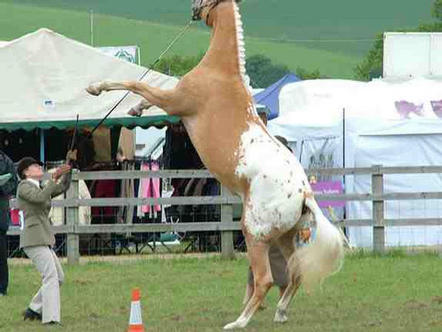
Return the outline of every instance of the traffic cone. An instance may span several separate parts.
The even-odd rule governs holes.
[[[128,332],[145,332],[145,330],[142,321],[141,309],[140,300],[140,292],[139,288],[136,288],[132,290],[132,297],[129,324]]]

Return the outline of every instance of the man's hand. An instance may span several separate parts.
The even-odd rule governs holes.
[[[66,164],[64,165],[62,165],[56,169],[52,176],[53,180],[56,181],[63,175],[69,173],[70,169],[71,171],[71,166]]]
[[[77,159],[77,149],[73,149],[75,150],[69,150],[66,155],[66,162],[71,161],[76,161]]]
[[[121,149],[119,149],[116,155],[116,159],[118,162],[122,162],[128,159],[126,157],[123,153]]]

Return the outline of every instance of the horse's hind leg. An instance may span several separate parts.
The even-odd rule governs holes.
[[[268,243],[253,240],[250,235],[245,235],[246,239],[248,254],[254,277],[254,292],[251,298],[248,302],[243,311],[237,320],[224,326],[225,331],[226,330],[245,327],[262,302],[267,292],[270,288],[273,282],[270,267],[268,255],[269,247]]]
[[[291,301],[299,287],[301,283],[300,273],[295,272],[295,273],[289,276],[289,281],[288,285],[280,299],[277,305],[277,309],[275,313],[274,320],[276,322],[284,323],[288,320],[287,313],[287,309]],[[278,244],[281,251],[283,255],[287,262],[293,254],[295,250],[295,246],[294,241],[295,229],[281,236],[278,240]],[[289,271],[286,272],[289,273]]]

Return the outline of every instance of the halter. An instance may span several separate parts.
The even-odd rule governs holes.
[[[220,3],[225,1],[227,0],[214,0],[208,1],[203,5],[204,0],[194,0],[194,4],[198,2],[198,6],[192,6],[194,7],[192,16],[192,20],[196,21],[201,19],[201,14],[203,9],[205,8],[209,8],[209,13],[214,8]],[[208,14],[206,19],[206,23],[208,20],[209,14]],[[237,3],[238,3],[242,0],[235,0],[236,2]]]
[[[201,19],[201,14],[204,8],[210,7],[210,9],[209,11],[218,5],[222,0],[218,0],[208,1],[203,5],[204,0],[199,0],[199,2],[198,2],[195,0],[194,0],[194,6],[192,16],[192,20],[196,21]],[[197,7],[195,4],[198,3]]]

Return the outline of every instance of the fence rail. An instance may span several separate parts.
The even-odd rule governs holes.
[[[72,183],[65,200],[54,200],[51,204],[55,207],[64,207],[66,211],[66,225],[54,227],[54,232],[67,235],[67,255],[69,264],[76,264],[79,260],[79,234],[159,232],[217,231],[221,232],[221,252],[224,257],[233,257],[233,232],[241,229],[240,223],[233,220],[232,205],[241,204],[240,198],[233,195],[223,187],[220,196],[205,196],[158,198],[104,198],[78,199],[79,180],[135,179],[150,178],[213,178],[207,170],[161,170],[159,171],[111,171],[89,172],[73,172]],[[372,219],[349,219],[339,220],[338,224],[342,226],[373,226],[373,250],[380,252],[385,251],[385,226],[436,225],[442,225],[442,218],[402,219],[384,219],[384,202],[390,200],[442,199],[442,192],[392,193],[384,193],[384,174],[419,174],[442,173],[442,166],[398,167],[384,167],[376,165],[372,167],[361,168],[329,169],[318,169],[306,171],[310,175],[371,175],[372,185],[370,193],[329,195],[316,195],[316,200],[372,201],[373,206]],[[79,225],[79,206],[125,206],[158,205],[221,205],[221,221],[165,224],[121,224],[91,225],[85,226]],[[8,235],[18,235],[21,230],[11,229]],[[16,203],[13,199],[10,206],[15,207]]]
[[[129,179],[150,177],[157,178],[214,178],[208,170],[160,170],[158,171],[116,171],[80,172],[73,175],[73,179],[93,180],[116,179]],[[306,170],[307,175],[317,174],[324,175],[363,175],[380,174],[384,175],[389,174],[417,174],[442,173],[442,166],[421,166],[399,167],[385,167],[375,165],[377,166],[358,168],[322,168]]]

